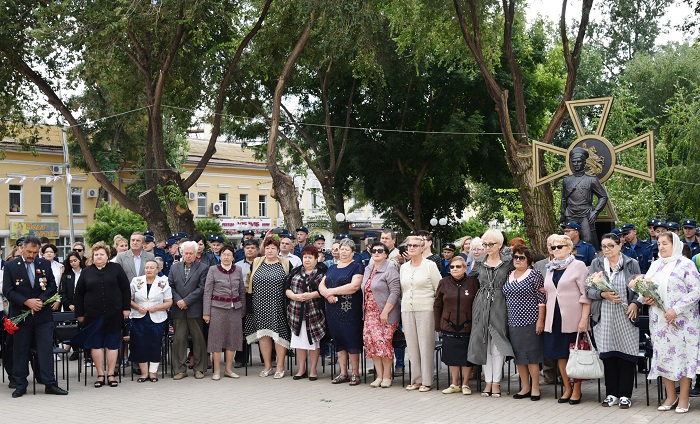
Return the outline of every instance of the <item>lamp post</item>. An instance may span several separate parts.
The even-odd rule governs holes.
[[[347,225],[346,220],[347,218],[345,214],[341,212],[340,212],[336,214],[335,218],[338,224],[338,228],[339,232],[343,232],[343,230],[347,230]]]
[[[438,224],[441,228],[442,227],[446,226],[448,222],[447,218],[444,217],[439,219],[435,218],[431,218],[430,223],[431,227],[438,227]],[[438,249],[438,252],[441,252],[441,241],[439,237],[438,236],[438,241],[437,245]],[[439,230],[439,228],[435,228],[435,229],[436,234]]]

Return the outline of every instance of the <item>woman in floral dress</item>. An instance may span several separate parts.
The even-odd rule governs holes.
[[[658,236],[659,259],[653,262],[645,278],[650,279],[657,285],[660,298],[666,308],[666,313],[657,306],[650,308],[650,328],[653,345],[653,355],[648,379],[662,377],[668,398],[657,410],[668,411],[676,405],[675,413],[686,413],[689,408],[689,390],[692,379],[700,369],[698,365],[700,316],[698,305],[700,298],[700,276],[694,264],[682,255],[683,244],[675,233],[665,232]],[[680,381],[680,393],[676,395],[675,386],[676,381]],[[653,301],[647,299],[647,304],[654,305]]]
[[[387,388],[391,386],[392,380],[392,372],[391,368],[394,356],[394,350],[392,344],[394,333],[398,327],[400,320],[400,308],[399,303],[401,292],[400,279],[398,270],[394,264],[387,260],[389,251],[388,247],[380,242],[375,242],[371,245],[370,252],[373,260],[365,271],[362,283],[362,287],[364,303],[364,320],[363,337],[365,348],[365,355],[372,358],[377,378],[369,386]]]

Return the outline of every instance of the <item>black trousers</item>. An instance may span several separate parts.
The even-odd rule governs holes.
[[[9,378],[9,382],[14,383],[15,381],[13,374],[13,340],[14,336],[2,331],[2,357],[3,367]]]
[[[611,357],[602,359],[604,366],[604,371],[606,390],[606,395],[611,395],[617,397],[624,397],[631,398],[633,389],[634,377],[636,370],[636,362],[629,361],[618,357]]]
[[[29,315],[19,326],[19,330],[17,330],[13,336],[14,347],[13,352],[13,376],[18,390],[26,391],[28,384],[30,349],[32,345],[36,346],[36,357],[40,372],[37,380],[47,386],[57,385],[54,374],[53,357],[53,340],[54,322],[52,321],[38,323]]]

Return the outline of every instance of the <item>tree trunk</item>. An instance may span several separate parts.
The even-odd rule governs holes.
[[[139,196],[140,213],[146,222],[149,229],[153,230],[156,238],[159,239],[167,239],[170,233],[168,223],[166,211],[162,208],[160,199],[155,190],[147,190],[142,193]]]
[[[287,228],[292,231],[302,225],[302,220],[297,193],[293,180],[281,170],[277,161],[279,126],[282,96],[284,92],[286,82],[308,39],[315,19],[315,12],[312,12],[308,24],[294,48],[288,57],[275,89],[273,101],[273,106],[267,152],[267,166],[273,180],[273,187],[274,193],[272,197],[276,199],[281,206]]]

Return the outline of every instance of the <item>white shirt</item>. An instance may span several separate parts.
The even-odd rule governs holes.
[[[291,251],[288,255],[284,255],[280,252],[279,256],[285,258],[289,260],[292,266],[292,269],[297,267],[301,265],[302,263],[301,259],[298,256],[294,255]]]

